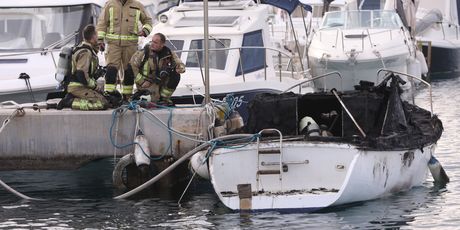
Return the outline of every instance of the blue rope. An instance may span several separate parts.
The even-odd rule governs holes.
[[[113,133],[113,129],[117,115],[116,115],[121,109],[121,107],[112,112],[112,120],[111,125],[109,131],[109,137],[112,145],[117,148],[120,149],[122,149],[133,145],[137,145],[141,150],[143,154],[151,160],[159,160],[163,158],[165,154],[162,154],[161,156],[154,158],[156,157],[152,157],[148,154],[145,151],[139,143],[134,141],[130,143],[119,145],[116,144],[114,140],[112,135]],[[131,102],[125,107],[131,110],[137,110],[137,103],[134,102],[134,103]],[[135,109],[130,109],[130,108],[134,108]],[[170,144],[172,143],[170,140]],[[168,147],[168,149],[167,152],[169,149]]]
[[[256,140],[261,136],[259,133],[257,133],[252,136],[247,138],[243,138],[231,140],[230,141],[212,140],[210,141],[211,145],[206,154],[206,156],[203,162],[206,162],[214,150],[218,148],[234,149],[243,148],[250,144]],[[236,146],[225,146],[234,143],[238,143],[240,142],[248,142],[244,144]]]

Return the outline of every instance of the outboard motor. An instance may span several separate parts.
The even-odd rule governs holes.
[[[308,116],[306,116],[302,118],[299,123],[299,133],[310,137],[311,136],[320,136],[320,128],[318,124],[310,117]]]

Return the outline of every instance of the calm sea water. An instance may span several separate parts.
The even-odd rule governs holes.
[[[84,228],[95,229],[117,229],[124,228],[147,229],[304,229],[380,229],[384,228],[419,229],[460,229],[460,184],[458,179],[460,172],[459,158],[460,118],[460,78],[433,81],[434,112],[439,115],[444,124],[445,130],[438,144],[436,155],[450,177],[451,181],[444,190],[434,189],[431,175],[422,186],[411,190],[384,198],[332,209],[319,213],[290,213],[266,212],[241,215],[230,211],[220,203],[211,186],[207,181],[195,181],[192,185],[179,206],[177,202],[182,191],[177,191],[173,194],[160,194],[148,199],[128,200],[116,201],[111,198],[115,195],[111,185],[112,159],[107,159],[92,163],[76,171],[26,171],[0,172],[0,178],[13,187],[29,196],[49,199],[45,201],[23,201],[0,189],[0,229],[80,229]],[[428,109],[428,90],[423,89],[418,93],[416,101]]]

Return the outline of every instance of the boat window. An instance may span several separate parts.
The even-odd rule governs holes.
[[[322,25],[321,29],[330,29],[334,28],[347,29],[372,28],[393,29],[399,29],[402,25],[401,19],[399,17],[394,11],[370,10],[362,10],[360,11],[352,11],[330,12],[325,15]]]
[[[230,39],[209,39],[209,64],[210,68],[224,70],[225,68],[228,55],[228,50],[210,50],[213,49],[219,49],[228,48],[230,45]],[[186,65],[188,67],[197,67],[204,66],[204,56],[203,51],[204,53],[203,39],[198,40],[192,40],[190,46],[190,50],[200,50],[196,52],[189,52],[187,56],[187,60]]]
[[[243,48],[246,47],[264,47],[263,39],[261,30],[257,30],[259,31],[255,31],[248,33],[246,33],[243,38],[243,43],[242,45],[243,49],[241,51],[241,59],[238,64],[238,67],[236,72],[236,76],[242,75],[241,69],[243,69],[243,73],[249,73],[264,68],[265,62],[265,49],[255,48]],[[241,62],[243,64],[241,67]]]
[[[167,40],[165,45],[173,51],[179,50],[183,50],[184,42],[184,40]],[[181,52],[176,52],[177,56],[179,57],[181,56]]]
[[[90,15],[83,12],[92,9],[83,5],[78,6],[43,7],[31,8],[0,8],[0,50],[9,50],[36,49],[43,48],[48,46],[79,30],[82,26],[80,25],[83,20],[83,15]],[[70,43],[74,43],[75,39],[70,39]]]

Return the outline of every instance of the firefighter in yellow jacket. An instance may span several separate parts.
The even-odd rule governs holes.
[[[99,70],[99,61],[97,56],[98,46],[97,33],[93,25],[89,25],[84,28],[83,33],[84,41],[73,50],[71,64],[72,68],[68,86],[67,89],[68,94],[61,100],[56,109],[61,109],[65,107],[80,110],[101,110],[105,109],[109,106],[109,102],[107,100],[102,94],[102,87],[96,84],[96,79],[102,75]]]
[[[100,46],[104,49],[104,38],[107,44],[106,57],[107,68],[105,90],[109,92],[115,91],[118,71],[122,69],[126,72],[128,63],[133,54],[137,51],[138,41],[138,37],[142,36],[146,37],[152,30],[152,18],[146,11],[142,3],[136,0],[108,0],[102,10],[97,26],[98,37]],[[132,91],[133,82],[128,82],[124,79],[122,92],[125,99]]]
[[[125,78],[130,79],[134,79],[138,92],[144,92],[151,95],[151,101],[168,106],[172,106],[173,104],[171,97],[180,80],[180,74],[185,72],[185,66],[175,53],[170,50],[165,44],[165,36],[160,33],[156,33],[152,38],[152,42],[141,50],[136,52],[131,59],[126,72]]]

